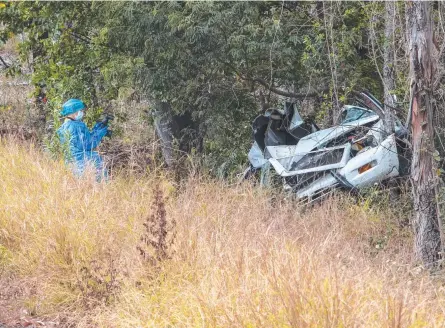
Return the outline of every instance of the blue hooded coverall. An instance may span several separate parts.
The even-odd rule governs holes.
[[[57,131],[59,137],[62,145],[68,146],[69,153],[65,157],[65,161],[69,164],[73,164],[74,173],[80,177],[89,163],[95,166],[96,172],[96,177],[98,181],[107,176],[107,174],[101,156],[94,149],[98,146],[102,139],[107,133],[108,129],[106,125],[102,123],[97,123],[94,127],[91,132],[83,121],[67,119]]]

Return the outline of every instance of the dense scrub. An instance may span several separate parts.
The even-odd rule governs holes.
[[[0,277],[2,292],[0,322],[14,323],[25,309],[28,316],[58,322],[62,326],[73,324],[80,327],[179,327],[184,326],[229,327],[321,327],[425,327],[442,326],[445,322],[443,289],[439,280],[421,271],[412,260],[412,237],[399,208],[384,208],[338,196],[312,208],[301,208],[291,201],[278,200],[267,192],[247,185],[230,186],[201,178],[191,178],[187,184],[178,188],[165,177],[152,175],[136,179],[115,177],[107,183],[97,185],[92,178],[74,179],[61,163],[52,161],[32,146],[2,140],[0,146]]]

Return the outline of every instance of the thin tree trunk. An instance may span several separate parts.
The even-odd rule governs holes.
[[[154,123],[157,134],[160,140],[161,145],[161,149],[165,162],[168,167],[173,167],[175,160],[175,155],[173,142],[174,138],[174,133],[172,125],[171,109],[169,104],[164,102],[160,102],[155,105],[156,109],[154,116]]]
[[[331,0],[330,6],[325,6],[325,2],[323,2],[323,13],[324,25],[325,31],[326,43],[328,54],[329,65],[331,73],[332,83],[332,99],[335,104],[332,108],[331,113],[331,123],[336,124],[335,120],[337,119],[341,107],[340,105],[338,91],[337,64],[336,60],[337,56],[337,51],[335,46],[334,37],[334,29],[333,25],[335,12],[334,5]]]
[[[394,69],[394,44],[393,40],[395,31],[394,24],[396,3],[392,1],[387,1],[385,4],[385,37],[384,56],[383,73],[384,95],[384,127],[387,135],[394,133],[393,107],[395,106],[392,93],[395,88]]]
[[[436,195],[435,191],[436,179],[434,173],[433,153],[434,149],[433,109],[432,102],[433,98],[432,91],[435,68],[432,56],[433,40],[433,29],[431,13],[431,3],[418,0],[406,3],[407,26],[409,38],[410,82],[412,121],[411,120],[413,151],[411,174],[413,189],[414,212],[413,225],[415,236],[415,253],[425,266],[432,267],[439,258],[441,246],[436,204]]]

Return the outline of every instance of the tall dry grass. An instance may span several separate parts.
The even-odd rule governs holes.
[[[96,184],[93,177],[77,181],[60,163],[51,162],[36,149],[3,140],[0,145],[0,281],[17,286],[16,295],[10,298],[8,307],[25,308],[30,315],[59,321],[61,326],[96,327],[443,327],[445,299],[440,276],[431,276],[417,267],[411,257],[412,250],[410,229],[405,226],[399,209],[367,206],[345,198],[333,198],[314,208],[302,208],[248,185],[235,187],[204,179],[192,179],[177,191],[165,178],[152,176],[141,179],[123,179],[116,177],[108,183]],[[157,210],[153,205],[153,188],[160,180],[163,193],[167,221],[176,220],[175,242],[168,251],[171,257],[154,265],[140,256],[141,238],[146,230],[144,224]]]

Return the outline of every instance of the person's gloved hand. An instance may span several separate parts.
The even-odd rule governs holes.
[[[105,137],[111,138],[113,131],[108,129],[105,135]]]
[[[104,118],[101,122],[104,126],[108,125],[109,121],[115,120],[114,119],[114,115],[110,114],[106,114]]]

